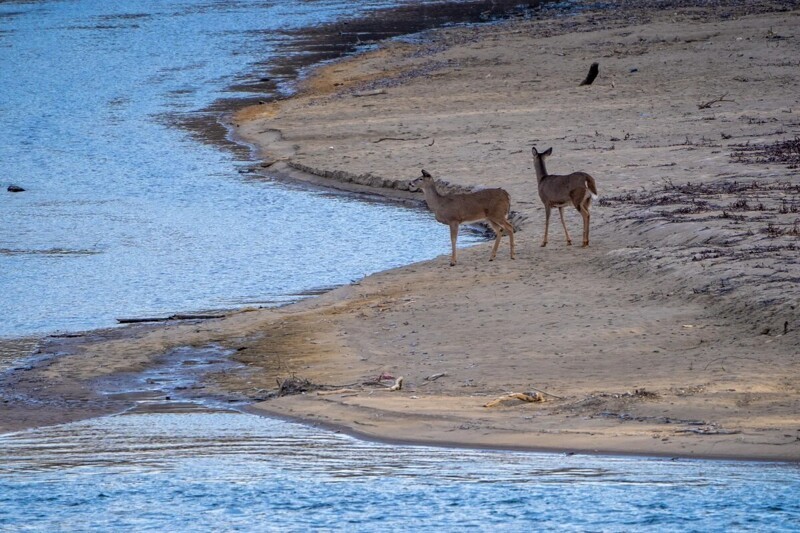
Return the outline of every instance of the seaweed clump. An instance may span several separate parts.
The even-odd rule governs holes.
[[[778,141],[771,144],[751,144],[737,145],[731,155],[732,161],[749,164],[786,164],[791,169],[795,169],[800,168],[800,137],[796,137],[792,140]]]

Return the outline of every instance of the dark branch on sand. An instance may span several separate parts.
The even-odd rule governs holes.
[[[116,318],[117,322],[121,324],[143,323],[152,322],[157,322],[179,320],[205,320],[223,318],[226,316],[221,314],[217,315],[190,315],[177,314],[166,317],[153,317],[131,318]]]
[[[725,99],[728,94],[729,93],[725,93],[725,94],[717,98],[707,102],[698,105],[698,109],[706,109],[710,108],[713,104],[717,103],[726,102],[735,103],[734,100]]]
[[[379,143],[385,141],[411,141],[428,139],[430,137],[422,137],[402,138],[388,137],[384,137],[379,139],[371,142],[375,143]]]

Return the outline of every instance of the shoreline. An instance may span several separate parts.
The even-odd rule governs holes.
[[[589,453],[800,462],[797,377],[797,321],[783,308],[761,310],[746,287],[695,292],[705,278],[725,280],[705,258],[669,262],[669,256],[690,249],[693,235],[704,230],[678,213],[661,214],[627,188],[632,184],[650,194],[666,168],[680,184],[690,175],[704,184],[749,175],[776,181],[794,176],[779,165],[752,169],[727,162],[714,174],[708,165],[721,165],[715,144],[696,141],[680,147],[672,120],[698,102],[696,93],[675,99],[681,113],[662,109],[613,62],[632,48],[647,66],[679,60],[694,74],[685,56],[668,56],[689,47],[701,63],[717,36],[762,34],[766,19],[776,35],[788,34],[778,17],[768,13],[732,20],[699,9],[664,23],[665,11],[649,13],[646,23],[630,24],[631,12],[616,23],[611,14],[584,13],[557,21],[564,34],[547,27],[548,21],[517,21],[488,28],[450,28],[433,32],[426,44],[395,43],[318,69],[298,96],[236,115],[239,129],[282,131],[281,143],[273,135],[256,143],[270,172],[281,157],[330,173],[317,184],[330,184],[331,176],[390,176],[398,184],[415,175],[420,164],[463,188],[495,183],[512,191],[512,206],[526,216],[521,257],[512,264],[502,251],[495,263],[486,263],[484,245],[462,250],[460,266],[448,270],[442,258],[386,271],[284,308],[234,311],[219,320],[161,326],[77,342],[75,355],[38,370],[41,383],[59,383],[65,375],[84,383],[101,376],[145,368],[159,355],[180,346],[232,348],[243,370],[212,374],[206,383],[209,394],[234,394],[253,399],[275,392],[275,380],[295,376],[310,380],[307,393],[270,399],[249,409],[390,442]],[[586,250],[564,248],[557,224],[551,227],[551,245],[539,250],[540,208],[525,168],[518,168],[529,138],[556,145],[552,170],[584,167],[599,153],[601,202],[593,208],[593,246]],[[534,61],[523,54],[534,47],[545,51],[534,68],[553,76],[566,69],[581,78],[590,59],[583,51],[590,45],[606,50],[594,92],[587,95],[527,72],[513,61]],[[523,392],[536,387],[562,398],[542,403],[513,403],[490,409],[483,405],[507,392]],[[532,86],[549,101],[567,100],[573,105],[554,114],[544,105],[517,103],[506,86]],[[374,140],[398,131],[411,138],[427,127],[437,142],[406,140],[386,149]],[[374,377],[386,373],[405,376],[407,387],[393,394]],[[497,108],[488,119],[473,81],[483,79],[481,90],[493,95]],[[665,121],[630,116],[625,106],[635,104]],[[750,103],[753,94],[785,98],[761,87],[736,97]],[[568,129],[581,120],[598,128],[592,136]],[[389,80],[384,93],[354,98],[353,91],[372,90]],[[449,89],[449,100],[425,93],[432,84]],[[776,115],[791,124],[797,111],[784,117],[757,107],[757,120]],[[474,176],[470,155],[480,154],[483,176]],[[733,119],[717,108],[708,124]],[[672,81],[652,80],[673,96]],[[553,124],[553,130],[530,131],[530,124]],[[756,260],[782,265],[781,259],[762,254]],[[324,131],[308,132],[308,123],[324,124]],[[650,165],[640,164],[639,149],[647,152]],[[374,105],[382,109],[380,120],[370,119]],[[633,135],[633,143],[625,147],[622,130]],[[794,47],[794,34],[777,44]],[[692,196],[667,205],[694,204]],[[579,231],[574,218],[567,217],[571,232]],[[660,36],[659,32],[676,32],[675,41]],[[624,168],[634,161],[639,177]],[[673,151],[681,151],[681,166],[676,165]],[[769,200],[761,188],[753,199]],[[685,134],[700,139],[705,129]],[[478,134],[486,143],[465,141]],[[740,41],[720,38],[730,48]]]
[[[737,462],[794,465],[799,464],[800,460],[747,455],[716,454],[712,452],[695,455],[646,451],[637,448],[632,451],[613,448],[607,449],[572,448],[559,445],[550,447],[535,445],[519,445],[495,443],[490,444],[472,443],[455,440],[428,440],[392,437],[360,431],[351,425],[340,424],[317,420],[313,421],[307,417],[290,415],[280,410],[272,411],[266,407],[255,406],[251,405],[234,411],[239,413],[280,420],[316,428],[329,432],[345,434],[355,439],[381,444],[401,446],[430,447],[457,450],[461,449],[543,454],[554,456],[566,456],[579,455],[597,457],[623,457],[640,458],[646,460],[666,460],[675,461],[682,460],[724,462]]]

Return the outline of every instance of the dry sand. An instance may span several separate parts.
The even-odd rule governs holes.
[[[235,349],[243,368],[217,374],[207,384],[207,392],[269,399],[254,406],[257,411],[337,428],[369,438],[406,442],[655,455],[800,460],[800,322],[798,318],[800,184],[797,167],[752,149],[794,139],[800,134],[800,7],[797,2],[727,3],[710,10],[665,2],[661,11],[641,2],[625,2],[625,9],[564,16],[542,11],[542,19],[428,32],[416,43],[390,43],[374,51],[317,69],[293,99],[243,109],[232,119],[241,138],[258,147],[265,179],[297,179],[419,203],[421,197],[403,189],[423,169],[458,187],[500,186],[509,190],[519,231],[517,260],[510,260],[505,239],[495,262],[488,262],[490,242],[460,252],[458,266],[450,268],[448,228],[441,226],[442,257],[371,276],[357,283],[281,309],[236,311],[224,319],[128,330],[128,334],[100,333],[77,342],[71,356],[55,358],[26,378],[37,387],[64,387],[68,379],[85,386],[101,375],[137,371],[172,347],[216,344]],[[601,199],[593,207],[591,247],[566,246],[557,217],[551,226],[550,245],[540,248],[544,222],[529,150],[532,146],[554,149],[547,168],[553,173],[587,170],[597,179]],[[544,391],[544,402],[503,401],[491,408],[485,404],[508,393]],[[27,421],[0,416],[0,430],[36,424],[30,412]],[[591,86],[578,86],[593,61],[600,64],[600,75]],[[276,380],[286,380],[286,389],[309,389],[304,393],[275,397]],[[566,222],[579,243],[580,217],[571,209]],[[39,350],[54,353],[63,341],[49,342]],[[405,379],[400,391],[387,390],[400,375]]]

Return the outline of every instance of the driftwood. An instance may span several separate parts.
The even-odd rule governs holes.
[[[341,394],[356,393],[360,392],[359,390],[350,388],[343,388],[339,389],[323,391],[318,391],[317,394],[319,396],[323,396]]]
[[[396,379],[395,384],[388,388],[389,391],[394,391],[401,390],[404,379],[402,376]]]
[[[591,65],[588,73],[586,77],[580,85],[581,86],[591,85],[599,73],[599,63],[595,62],[591,64]]]
[[[387,90],[379,89],[381,90],[366,91],[360,92],[356,92],[351,95],[354,97],[365,97],[382,95],[387,94]]]
[[[489,408],[494,407],[511,400],[520,400],[526,402],[544,402],[545,400],[543,395],[537,392],[530,392],[526,393],[510,393],[499,397],[485,404],[484,407]]]
[[[116,318],[117,322],[121,324],[129,324],[138,323],[157,322],[179,320],[205,320],[223,318],[226,316],[222,314],[216,315],[193,315],[176,314],[165,317],[153,317],[131,318]]]

